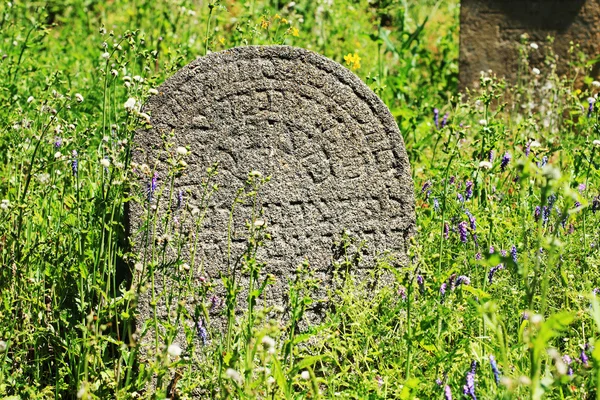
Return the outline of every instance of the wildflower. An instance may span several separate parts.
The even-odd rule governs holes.
[[[514,244],[511,248],[511,256],[514,262],[517,263],[517,249],[515,245]]]
[[[458,225],[458,230],[460,237],[461,242],[466,243],[467,243],[468,240],[467,235],[468,234],[467,229],[467,223],[463,221],[461,221]]]
[[[241,384],[242,382],[242,378],[241,374],[237,371],[231,368],[228,368],[225,373],[226,377],[230,379],[238,384]]]
[[[441,284],[440,289],[440,293],[443,297],[446,294],[447,284],[446,282],[445,282]]]
[[[538,221],[540,217],[541,213],[541,209],[540,206],[536,206],[535,210],[534,211],[534,217],[535,221]]]
[[[147,188],[148,202],[151,202],[153,194],[157,187],[157,181],[159,176],[157,172],[154,172],[154,174],[152,178],[151,183],[149,183]]]
[[[425,182],[424,183],[422,186],[421,193],[425,192],[430,186],[431,188],[431,183],[429,180]]]
[[[461,285],[470,285],[471,282],[469,277],[462,275],[463,276],[459,276],[456,280],[456,285],[457,287]]]
[[[178,344],[174,343],[170,345],[169,345],[167,349],[167,353],[173,357],[177,357],[181,355],[182,354],[182,350],[180,346]]]
[[[542,219],[544,224],[546,224],[548,223],[551,212],[551,207],[545,206],[542,209]]]
[[[490,361],[490,365],[497,385],[499,385],[500,381],[500,373],[498,369],[496,361],[493,355],[490,355],[489,359]]]
[[[124,108],[129,111],[133,111],[136,107],[136,99],[132,97],[130,97],[124,104]]]
[[[508,152],[506,152],[502,158],[500,166],[502,171],[504,171],[506,168],[511,159],[511,154]]]
[[[263,346],[263,347],[269,354],[273,354],[275,353],[275,349],[276,343],[274,339],[268,336],[264,336],[261,342]]]
[[[588,100],[588,110],[587,117],[589,118],[593,112],[594,108],[594,104],[596,101],[597,100],[593,97],[590,97],[586,100]]]
[[[439,202],[437,198],[435,198],[433,199],[434,209],[436,213],[439,213],[440,211],[440,207]]]
[[[439,127],[439,110],[436,108],[435,107],[433,111],[434,115],[434,124],[437,130]]]
[[[447,124],[448,119],[449,115],[448,113],[445,113],[441,123],[441,128],[444,128]]]
[[[496,267],[492,267],[488,273],[488,280],[489,284],[492,284],[493,282],[493,278],[496,272],[500,270],[504,269],[504,265],[501,263],[502,264],[498,264]]]
[[[539,48],[537,44],[534,42],[533,41],[530,45],[531,48],[535,50],[537,50]]]
[[[540,75],[541,71],[537,68],[533,67],[535,68],[532,68],[532,73],[535,75]]]
[[[465,195],[467,199],[468,199],[472,198],[473,194],[473,182],[469,180],[467,180],[465,186]]]
[[[593,213],[594,213],[599,210],[600,210],[600,195],[595,197],[594,197],[592,201],[592,205],[591,209]]]
[[[182,207],[183,203],[183,191],[181,190],[178,191],[177,200],[177,207],[175,208],[180,209]]]
[[[479,260],[478,261],[482,259],[482,254],[479,252],[478,251],[475,255],[475,260]]]
[[[221,306],[222,302],[220,298],[215,295],[213,295],[209,300],[210,304],[210,308],[209,311],[212,312],[213,312]]]
[[[197,323],[198,336],[199,336],[202,341],[202,342],[205,347],[208,343],[208,333],[205,327],[204,326],[203,320],[204,319],[200,318]]]
[[[78,160],[77,158],[78,154],[76,150],[73,150],[72,153],[72,159],[71,166],[73,175],[76,176],[78,172]]]
[[[291,30],[291,35],[295,37],[298,37],[299,35],[299,31],[297,27],[292,27]]]
[[[465,201],[463,196],[461,195],[463,194],[458,193],[457,196],[458,201],[462,203],[464,203],[464,201]]]
[[[0,203],[0,207],[2,210],[6,210],[10,207],[10,203],[8,199],[3,199]]]
[[[589,361],[588,357],[585,352],[585,350],[582,350],[580,354],[580,362],[586,367],[590,366],[589,365]]]
[[[567,375],[570,376],[574,375],[573,374],[573,370],[571,366],[570,366],[572,362],[572,358],[569,355],[565,354],[562,358],[563,362],[567,365],[568,369]]]
[[[592,86],[596,88],[600,88],[600,82],[598,81],[593,81],[592,84]]]
[[[108,157],[106,157],[102,159],[101,158],[100,163],[105,169],[109,167],[110,165],[110,159],[109,161]]]
[[[487,161],[481,161],[479,164],[479,168],[484,169],[488,169],[488,170],[492,168],[492,163]]]
[[[117,77],[118,75],[118,71],[114,69],[113,68],[110,72],[113,77]]]
[[[422,275],[417,275],[416,280],[419,287],[419,290],[421,294],[424,294],[425,291],[424,278]]]
[[[310,379],[310,375],[308,371],[306,370],[304,370],[300,375],[301,379],[304,380],[308,380]]]
[[[110,54],[108,52],[104,52],[102,55],[102,58],[108,60],[110,58]]]
[[[542,167],[546,166],[546,165],[548,161],[548,157],[546,156],[545,155],[542,159],[541,164],[540,163],[536,164],[539,166],[537,167]]]
[[[452,398],[451,389],[449,385],[445,385],[444,390],[444,399],[447,400],[452,400]]]
[[[34,101],[35,100],[33,96],[29,96],[27,99],[27,102],[28,104]]]
[[[346,65],[350,65],[352,70],[356,70],[360,68],[361,67],[360,62],[361,58],[359,57],[357,53],[351,54],[353,53],[348,53],[344,58]]]
[[[491,245],[490,244],[489,253],[489,254],[493,254],[495,251],[494,247]]]
[[[448,223],[444,223],[444,238],[447,239],[449,238],[449,227]]]
[[[487,120],[485,119],[481,119],[480,121],[479,119],[479,124],[483,126],[486,126],[487,124]]]
[[[472,400],[476,400],[477,399],[475,393],[475,378],[477,363],[476,361],[472,361],[471,366],[471,370],[467,373],[466,378],[466,383],[463,387],[463,394],[470,396]]]
[[[600,147],[600,140],[594,140],[592,143],[594,146],[599,147]]]
[[[75,96],[76,100],[80,103],[84,101],[84,99],[82,95],[80,93],[76,93]]]

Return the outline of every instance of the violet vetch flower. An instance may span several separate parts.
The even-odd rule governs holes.
[[[585,350],[582,350],[580,354],[580,359],[579,359],[582,364],[586,367],[590,366],[589,365],[589,361],[588,357],[585,352]]]
[[[600,195],[595,197],[594,197],[592,201],[592,205],[591,209],[593,213],[594,213],[599,210],[600,210]]]
[[[449,238],[449,227],[448,223],[444,223],[444,238],[447,239]]]
[[[456,280],[456,285],[457,287],[461,285],[470,285],[471,282],[469,277],[462,275],[464,276],[459,276]]]
[[[492,267],[488,273],[488,280],[489,284],[492,284],[493,282],[493,278],[496,272],[500,270],[504,269],[504,265],[501,263],[494,267]]]
[[[463,196],[461,195],[463,194],[458,193],[457,196],[457,198],[460,203],[464,203],[464,201],[465,201]]]
[[[547,164],[548,160],[548,157],[546,156],[545,155],[542,159],[541,164],[539,163],[538,162],[538,166],[543,167]]]
[[[468,236],[467,227],[467,223],[463,221],[461,221],[458,225],[458,230],[460,237],[461,242],[466,243],[467,243],[468,239],[467,234]]]
[[[217,309],[221,307],[222,303],[222,299],[215,295],[212,295],[209,300],[210,304],[210,308],[209,311],[212,312],[216,311]]]
[[[595,100],[593,97],[589,97],[591,98],[588,98],[588,106],[587,117],[589,118],[591,117],[594,110],[594,106]]]
[[[454,184],[455,180],[455,176],[451,176],[449,180],[449,184],[451,185]]]
[[[495,251],[494,247],[491,245],[490,244],[489,253],[489,254],[493,254]]]
[[[445,385],[444,390],[444,399],[447,400],[452,400],[452,398],[451,389],[449,385]]]
[[[443,382],[440,378],[437,378],[435,382],[438,386],[442,386]]]
[[[402,286],[398,289],[398,294],[403,301],[405,301],[407,299],[406,288]]]
[[[584,190],[585,192],[586,187],[585,183],[582,183],[578,185],[578,189],[581,194]]]
[[[542,209],[542,218],[544,225],[548,223],[551,212],[551,207],[545,206]]]
[[[506,152],[502,158],[500,166],[502,171],[504,171],[508,165],[511,159],[511,154],[508,152]]]
[[[494,158],[494,150],[490,150],[489,153],[489,162],[492,163]]]
[[[77,176],[78,172],[78,158],[77,160],[78,154],[76,150],[73,150],[72,153],[72,159],[71,164],[72,172],[74,176]]]
[[[512,259],[516,264],[517,262],[517,249],[515,245],[514,244],[511,248],[511,255]]]
[[[525,153],[526,157],[529,157],[530,153],[531,141],[527,143],[525,149]]]
[[[440,211],[440,207],[439,202],[437,198],[435,198],[433,199],[434,207],[434,211],[437,213],[441,212]]]
[[[477,260],[481,260],[482,258],[482,256],[480,252],[477,252],[475,255],[475,259]]]
[[[467,373],[466,378],[466,383],[463,387],[463,393],[467,396],[471,397],[472,400],[477,400],[475,393],[475,378],[477,363],[476,361],[472,361],[471,366],[471,370]]]
[[[500,253],[502,257],[506,257],[507,255],[507,251],[503,249],[500,251]]]
[[[421,275],[417,275],[416,280],[421,294],[424,294],[425,290],[424,281],[424,277]]]
[[[535,221],[538,221],[540,219],[541,213],[541,208],[540,206],[536,206],[534,213],[534,217]]]
[[[441,128],[444,128],[447,124],[448,119],[449,115],[448,113],[445,113],[441,123]]]
[[[147,195],[148,203],[152,201],[153,194],[155,191],[157,187],[158,173],[154,171],[154,174],[152,178],[151,183],[148,184],[147,191]]]
[[[573,374],[573,370],[571,366],[570,365],[572,364],[572,360],[570,356],[566,354],[562,357],[563,362],[568,366],[568,370],[567,374],[568,376],[572,376]]]
[[[493,355],[490,355],[489,359],[491,368],[494,375],[495,380],[497,385],[501,384],[500,383],[500,373],[498,369],[496,361]]]
[[[467,199],[468,199],[472,198],[473,194],[473,182],[468,180],[467,179],[465,186],[465,195]]]
[[[448,284],[444,282],[444,283],[441,284],[440,289],[440,293],[443,297],[446,293],[447,285]]]
[[[435,107],[433,111],[434,115],[434,123],[437,130],[439,127],[439,110],[436,108]]]
[[[529,316],[528,312],[523,312],[521,316],[521,319],[524,320],[522,321],[529,320]]]
[[[183,191],[181,190],[178,191],[177,202],[177,209],[181,209],[181,208],[183,204]]]
[[[202,342],[205,347],[208,343],[208,333],[204,325],[202,318],[200,319],[199,319],[197,323],[197,327],[198,335],[202,341]]]
[[[56,148],[60,148],[62,144],[62,138],[58,137],[55,138],[54,147]]]
[[[425,192],[431,185],[431,183],[429,180],[425,182],[424,183],[422,186],[421,193]]]

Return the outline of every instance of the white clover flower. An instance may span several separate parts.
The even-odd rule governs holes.
[[[126,74],[123,78],[123,79],[125,82],[129,82],[131,81],[131,77],[127,75]]]
[[[300,378],[304,380],[308,380],[310,379],[310,375],[308,371],[307,370],[303,370],[305,371],[302,371],[300,375],[302,377]]]
[[[167,353],[173,357],[177,357],[181,355],[182,354],[182,350],[180,346],[178,344],[174,343],[170,345],[169,345],[167,349]]]
[[[143,271],[143,264],[141,262],[137,262],[136,264],[135,262],[134,268],[136,271],[141,272]]]
[[[269,352],[271,352],[272,349],[274,349],[276,344],[274,339],[268,336],[264,336],[261,342],[262,343],[264,348]]]
[[[133,111],[136,107],[136,99],[132,97],[130,97],[124,104],[124,108],[129,111]]]
[[[528,145],[533,148],[537,148],[541,147],[541,143],[536,140],[533,141]]]
[[[596,102],[596,98],[594,97],[588,97],[588,99],[587,100],[589,104],[594,104]]]
[[[56,134],[61,134],[63,131],[62,127],[59,123],[55,128],[54,130]]]
[[[7,199],[3,199],[0,203],[0,208],[4,210],[7,210],[9,208],[10,204],[9,200]]]
[[[54,154],[54,158],[57,159],[62,157],[62,153],[59,151]]]
[[[151,120],[150,116],[146,113],[140,112],[142,113],[138,113],[140,114],[138,115],[146,121],[146,123],[150,124]]]
[[[103,158],[100,160],[100,164],[105,168],[108,168],[110,165],[110,160],[107,158]]]
[[[539,47],[536,43],[532,42],[530,45],[531,48],[537,50]]]
[[[181,146],[180,146],[176,148],[176,153],[183,156],[187,155],[188,151],[185,147]]]
[[[136,76],[133,76],[133,80],[137,82],[142,82],[143,80],[144,79],[140,76],[138,75],[134,75]]]
[[[484,169],[488,169],[488,170],[492,168],[492,163],[488,161],[481,161],[479,164],[479,168]]]
[[[108,52],[104,52],[102,55],[103,60],[104,59],[108,59],[110,58],[110,54]]]
[[[600,147],[600,140],[594,140],[592,143],[594,146],[599,147]]]
[[[532,68],[532,73],[535,75],[540,75],[541,71],[537,68],[533,67],[535,68]]]
[[[596,88],[600,88],[600,82],[595,80],[592,83],[591,82],[592,86]]]
[[[152,88],[148,90],[149,94],[153,95],[157,95],[159,93],[157,89]]]
[[[50,178],[50,174],[46,173],[41,173],[36,175],[37,178],[40,183],[45,184],[49,182]]]
[[[275,382],[275,378],[271,376],[269,376],[266,381],[268,385],[273,385]]]
[[[30,103],[34,101],[35,100],[33,96],[29,96],[27,99],[27,103]]]
[[[118,75],[118,71],[114,69],[113,68],[110,72],[113,77],[117,77]]]
[[[479,119],[479,124],[483,126],[486,126],[487,124],[487,120],[485,119],[481,119],[480,121]]]
[[[84,101],[84,99],[82,95],[80,93],[76,93],[75,96],[76,100],[80,103]]]
[[[225,373],[227,377],[228,378],[234,381],[239,384],[243,383],[242,382],[242,377],[240,373],[235,370],[231,368],[228,368]]]
[[[4,353],[7,347],[7,343],[5,341],[1,340],[0,341],[0,353]]]
[[[533,314],[535,315],[531,316],[530,320],[533,325],[538,325],[542,323],[544,319],[544,318],[542,315],[538,314]]]

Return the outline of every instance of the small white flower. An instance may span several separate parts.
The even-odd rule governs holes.
[[[249,175],[254,177],[258,177],[258,178],[262,177],[262,173],[260,171],[254,170],[250,172]]]
[[[266,350],[269,351],[274,348],[276,344],[274,339],[268,336],[264,336],[261,342]]]
[[[146,123],[150,124],[151,120],[150,116],[146,113],[142,113],[144,112],[140,113],[139,112],[139,116],[144,119],[145,119]]]
[[[303,380],[308,380],[310,379],[310,375],[308,371],[306,370],[304,370],[300,375]]]
[[[234,381],[239,384],[243,383],[242,382],[242,377],[239,372],[231,368],[228,368],[225,373],[228,378]]]
[[[30,103],[34,101],[35,100],[33,96],[29,96],[27,100],[27,103]]]
[[[102,55],[103,60],[104,59],[108,59],[110,58],[110,54],[108,52],[104,52]]]
[[[257,219],[256,221],[255,219],[254,226],[256,227],[260,227],[264,226],[266,222],[265,221],[264,219]]]
[[[4,353],[7,347],[7,343],[5,341],[1,340],[0,341],[0,353]]]
[[[10,204],[9,200],[7,199],[3,199],[0,203],[0,208],[4,210],[7,210],[9,208]]]
[[[185,271],[189,271],[190,269],[190,265],[186,263],[185,263],[181,265],[181,269]]]
[[[592,143],[594,146],[599,147],[600,147],[600,140],[594,140]]]
[[[592,97],[589,97],[587,100],[589,104],[594,104],[596,102],[596,98]]]
[[[84,101],[84,99],[82,95],[80,93],[76,93],[75,96],[76,100],[80,103]]]
[[[87,394],[88,393],[86,383],[82,383],[76,395],[78,399],[84,398]]]
[[[108,168],[110,165],[110,160],[107,158],[103,158],[100,160],[100,164],[105,168]]]
[[[157,95],[159,93],[157,89],[152,88],[148,90],[149,94],[153,95]]]
[[[180,346],[178,344],[174,343],[170,345],[169,345],[167,349],[168,354],[172,356],[173,357],[177,357],[181,355],[182,354],[182,350]]]
[[[534,67],[533,69],[532,67],[532,72],[534,75],[538,75],[542,72],[539,69]]]
[[[45,184],[49,182],[50,178],[50,174],[46,173],[41,173],[36,175],[37,178],[40,183]]]
[[[271,376],[270,375],[267,379],[267,384],[269,385],[273,385],[275,382],[275,378]]]
[[[600,88],[600,82],[598,81],[593,81],[592,84],[592,86],[596,88]]]
[[[136,76],[133,76],[133,80],[137,82],[142,82],[143,80],[144,79],[140,76],[138,75],[134,75]]]
[[[110,72],[113,77],[117,77],[118,75],[118,71],[114,69],[113,68]]]
[[[536,43],[532,42],[530,45],[530,46],[532,49],[536,49],[536,51],[539,47]]]
[[[188,151],[185,147],[181,146],[180,146],[176,148],[176,153],[183,156],[187,155]]]
[[[487,120],[485,119],[481,119],[480,121],[479,119],[479,124],[483,126],[486,126],[487,124]]]
[[[54,158],[57,159],[62,157],[62,153],[59,151],[54,154]]]
[[[537,148],[541,147],[541,143],[536,140],[535,140],[531,142],[529,146],[532,148]]]
[[[492,168],[492,163],[488,161],[481,161],[479,164],[479,168],[484,169],[488,169],[488,170]]]
[[[127,75],[126,74],[123,78],[123,79],[125,82],[129,82],[131,81],[131,77]]]
[[[133,111],[136,107],[136,99],[132,97],[130,97],[124,104],[124,108],[129,111]]]
[[[200,212],[200,210],[196,207],[195,207],[191,210],[191,214],[194,216],[198,215]]]
[[[56,134],[61,134],[63,131],[62,127],[60,124],[56,126],[54,130]]]
[[[141,262],[137,262],[136,264],[135,262],[134,268],[136,271],[141,272],[143,271],[143,264]]]

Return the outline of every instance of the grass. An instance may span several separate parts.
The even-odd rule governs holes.
[[[600,86],[589,73],[592,65],[574,47],[569,76],[556,76],[550,43],[522,44],[520,80],[514,85],[484,74],[480,88],[461,97],[457,94],[458,6],[456,1],[263,1],[161,2],[116,0],[109,2],[71,0],[62,2],[6,2],[0,5],[0,370],[0,396],[7,398],[412,398],[471,398],[600,399],[600,347],[595,345],[600,330],[599,277],[600,127],[594,101]],[[177,249],[186,239],[175,235],[155,238],[150,227],[129,237],[124,222],[126,204],[146,202],[147,190],[139,185],[141,175],[151,183],[152,171],[130,162],[135,130],[145,123],[145,116],[135,111],[161,82],[198,56],[239,45],[282,43],[311,49],[352,68],[389,106],[405,138],[417,194],[417,234],[410,245],[411,264],[398,270],[381,261],[367,278],[351,273],[360,262],[357,239],[341,235],[340,275],[330,294],[336,305],[319,326],[304,327],[301,321],[318,283],[307,265],[300,265],[289,289],[289,311],[253,308],[257,298],[270,287],[264,264],[253,255],[268,238],[268,225],[250,224],[244,268],[258,289],[244,296],[237,281],[224,276],[225,298],[215,297],[215,281],[198,285],[188,264],[175,265],[176,286],[167,295],[195,298],[195,306],[178,301],[167,318],[143,321],[144,330],[134,331],[140,293],[150,289],[166,245]],[[268,178],[250,174],[246,187],[241,188],[239,200],[251,204]],[[209,175],[205,184],[206,201],[186,213],[200,230],[212,188]],[[221,314],[230,322],[223,338],[210,328],[211,315]],[[374,292],[368,283],[383,272],[393,273],[395,282]],[[185,154],[169,146],[173,173],[185,168]],[[131,250],[138,233],[150,243],[146,256]],[[249,310],[238,318],[232,311],[243,295]],[[542,65],[529,65],[531,51],[547,55]],[[178,333],[186,336],[186,346],[173,342]],[[147,228],[160,223],[149,211]],[[196,320],[196,326],[181,324],[187,317]],[[145,334],[153,339],[143,346]]]

